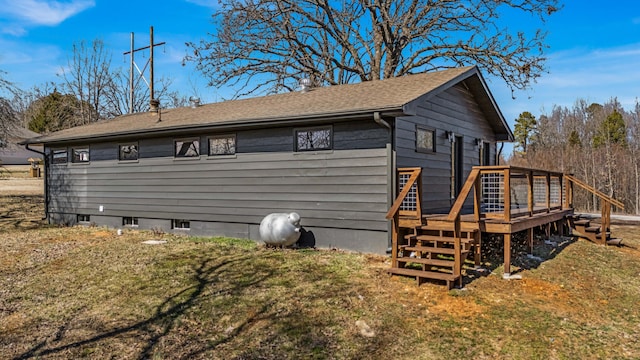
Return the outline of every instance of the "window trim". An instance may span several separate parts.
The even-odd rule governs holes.
[[[135,228],[139,227],[139,219],[138,217],[126,216],[122,218],[122,226],[126,227]],[[127,221],[127,220],[131,220],[129,224]]]
[[[69,152],[67,148],[52,148],[51,151],[52,164],[55,165],[60,165],[67,164],[69,161]],[[62,152],[63,150],[65,155],[64,157],[64,161],[55,161],[56,157],[55,156],[56,152]]]
[[[139,159],[139,142],[135,141],[136,142],[119,143],[118,146],[118,161],[127,163],[132,162],[137,162]],[[130,146],[135,144],[136,148],[137,154],[135,159],[123,159],[121,156],[121,148],[124,146]]]
[[[214,158],[228,157],[232,157],[236,155],[237,151],[237,133],[230,133],[228,134],[223,134],[208,136],[207,139],[207,156]],[[233,153],[215,154],[211,154],[211,140],[216,139],[225,139],[228,138],[233,138]]]
[[[191,229],[189,220],[181,219],[172,219],[171,226],[171,230],[187,231]],[[188,227],[183,227],[184,224],[188,225],[186,226]],[[179,227],[177,225],[183,225]]]
[[[418,125],[416,125],[415,136],[415,150],[416,152],[425,153],[436,153],[436,129],[430,127]],[[419,131],[424,131],[431,132],[432,142],[432,147],[431,149],[420,146],[419,141],[418,143],[419,135],[418,137]]]
[[[330,151],[334,150],[334,131],[332,125],[328,125],[326,126],[316,126],[310,127],[294,128],[294,139],[293,143],[294,147],[294,152],[305,152]],[[329,142],[328,147],[324,148],[320,148],[302,149],[299,148],[298,137],[299,132],[323,131],[328,129],[329,133]]]
[[[76,219],[77,223],[80,224],[90,224],[91,222],[90,215],[84,214],[77,214]]]
[[[90,146],[86,145],[88,146],[83,146],[71,147],[71,163],[74,164],[86,164],[90,163]],[[76,158],[76,150],[84,150],[86,149],[87,156],[87,160],[77,159]]]
[[[187,138],[178,138],[173,140],[173,150],[174,159],[199,159],[201,155],[201,141],[200,137],[189,137]],[[197,140],[197,155],[191,156],[179,156],[178,154],[177,143],[180,142],[196,142]]]

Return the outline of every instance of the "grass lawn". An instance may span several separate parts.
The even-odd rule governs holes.
[[[514,261],[523,280],[502,280],[502,269],[496,261],[484,264],[494,271],[467,281],[465,290],[447,291],[444,286],[430,283],[417,287],[413,279],[389,276],[384,272],[390,265],[387,257],[326,250],[271,250],[246,240],[222,238],[191,238],[141,231],[126,231],[119,237],[114,230],[94,227],[59,228],[40,225],[42,196],[0,195],[0,359],[54,358],[129,359],[552,359],[640,359],[640,226],[614,226],[613,235],[624,238],[625,247],[600,247],[583,240],[568,240],[558,248],[539,244],[536,254],[547,259],[539,264],[516,252]],[[146,245],[141,242],[152,239],[167,240],[163,245]]]

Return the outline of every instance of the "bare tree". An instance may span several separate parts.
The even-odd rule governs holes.
[[[625,204],[625,212],[638,213],[640,205],[640,105],[636,104],[635,110],[629,112],[625,111],[615,97],[603,104],[592,103],[579,99],[571,109],[555,106],[550,114],[540,116],[535,136],[526,153],[514,155],[509,161],[512,165],[522,165],[573,173],[595,188],[609,194]],[[600,205],[598,197],[583,191],[575,192],[574,203],[578,209],[591,211],[597,211]]]
[[[113,72],[111,83],[105,94],[104,115],[109,118],[121,115],[128,113],[129,91],[130,87],[128,71],[118,69]],[[162,107],[167,108],[172,108],[184,106],[188,105],[188,100],[178,92],[171,89],[172,79],[165,77],[155,80],[154,89],[154,95],[160,102]],[[149,111],[150,89],[138,76],[138,81],[134,81],[134,97],[133,112]]]
[[[113,80],[112,75],[110,70],[112,55],[105,49],[103,41],[97,39],[88,44],[84,40],[74,44],[71,56],[68,60],[68,64],[67,69],[63,68],[60,76],[63,80],[63,91],[74,96],[79,100],[78,104],[81,106],[79,113],[81,117],[81,123],[86,124],[97,121],[105,117],[105,95]]]
[[[89,44],[83,41],[73,45],[73,51],[68,61],[68,68],[62,70],[61,76],[64,81],[62,87],[67,94],[73,95],[79,100],[81,124],[85,124],[103,119],[111,118],[128,113],[129,81],[129,72],[120,68],[112,69],[112,53],[106,49],[102,40],[95,39]],[[172,79],[162,76],[155,84],[155,96],[167,107],[186,106],[187,100],[176,91],[171,90]],[[149,87],[138,77],[134,84],[135,99],[134,112],[146,111],[149,107]]]
[[[0,147],[5,147],[7,144],[7,140],[17,126],[19,126],[19,114],[11,99],[20,95],[20,90],[11,82],[5,79],[6,72],[0,70]]]
[[[371,0],[227,0],[220,2],[219,10],[213,16],[216,28],[209,38],[196,43],[187,43],[193,52],[184,59],[194,61],[197,67],[209,80],[209,85],[216,86],[227,85],[238,86],[238,96],[259,91],[277,92],[294,89],[299,79],[308,77],[317,85],[329,85],[388,78],[412,73],[478,64],[484,71],[501,78],[514,90],[527,88],[544,72],[545,33],[540,29],[530,32],[506,28],[498,21],[504,12],[516,10],[531,17],[527,20],[542,22],[559,9],[557,0],[509,0],[497,1],[475,0],[466,1],[450,0],[429,1]]]

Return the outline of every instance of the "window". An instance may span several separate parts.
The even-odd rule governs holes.
[[[89,162],[89,149],[88,147],[85,147],[81,148],[73,148],[72,151],[72,162],[75,163]]]
[[[295,131],[296,141],[296,151],[328,150],[332,148],[332,130],[330,126],[321,128],[299,129]]]
[[[138,227],[138,218],[136,217],[123,217],[123,226],[130,227]]]
[[[181,140],[175,140],[175,157],[180,158],[199,157],[200,153],[199,144],[199,139],[185,139]]]
[[[119,160],[124,161],[138,160],[138,144],[136,143],[129,143],[125,144],[120,144],[119,147]]]
[[[187,230],[191,229],[190,228],[190,222],[186,220],[178,219],[174,219],[172,222],[172,229]]]
[[[54,149],[52,153],[52,163],[55,164],[62,164],[67,163],[67,150],[65,149]]]
[[[90,215],[77,214],[77,222],[80,223],[89,223],[90,221]]]
[[[219,135],[221,136],[210,137],[208,140],[208,145],[209,151],[208,155],[212,156],[217,155],[232,155],[236,153],[236,135]]]
[[[416,130],[416,151],[421,152],[435,152],[435,131],[427,128],[417,127]]]

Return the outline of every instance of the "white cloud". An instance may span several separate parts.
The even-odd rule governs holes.
[[[95,6],[95,0],[76,0],[68,2],[45,0],[22,0],[18,1],[12,0],[0,0],[0,17],[6,18],[14,22],[25,23],[28,25],[36,25],[55,26],[78,13]]]
[[[194,4],[199,6],[211,8],[217,8],[219,2],[216,0],[186,0],[186,2]]]

